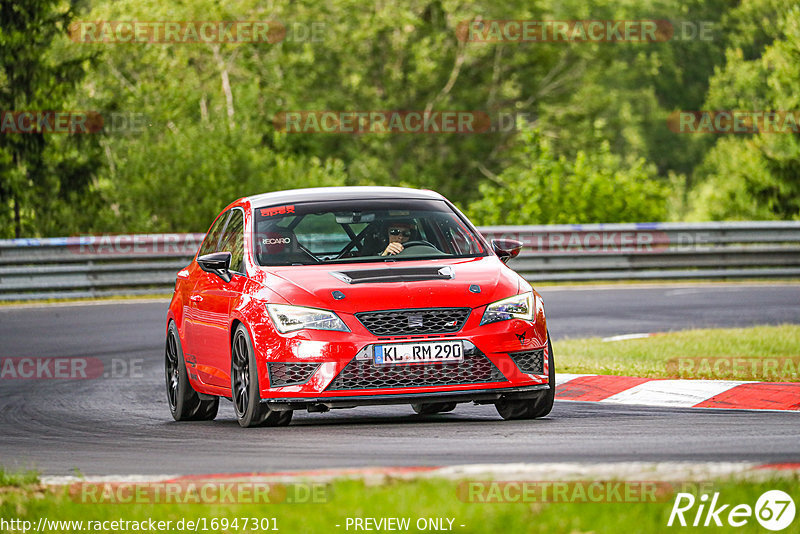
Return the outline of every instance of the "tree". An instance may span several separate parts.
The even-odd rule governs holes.
[[[599,151],[587,152],[579,151],[574,160],[553,154],[550,142],[534,130],[523,134],[524,142],[517,162],[506,169],[496,180],[502,185],[483,184],[480,189],[481,199],[470,204],[467,211],[476,224],[493,225],[520,224],[564,224],[656,221],[663,220],[666,214],[667,188],[657,180],[654,166],[640,159],[630,166],[619,156],[610,152],[608,141],[601,141]]]
[[[12,222],[14,205],[21,207],[22,232],[62,235],[67,230],[51,221],[70,221],[70,231],[201,231],[226,203],[242,195],[309,185],[401,185],[436,189],[463,206],[474,206],[491,219],[484,195],[513,208],[512,188],[531,192],[517,182],[523,175],[538,185],[544,171],[533,159],[544,156],[556,169],[564,188],[551,184],[554,195],[571,191],[558,205],[558,214],[526,214],[527,221],[676,218],[685,214],[685,200],[664,209],[663,190],[671,186],[683,200],[693,179],[705,179],[712,159],[697,167],[716,140],[707,136],[677,135],[667,128],[667,117],[676,110],[701,110],[714,67],[725,63],[724,49],[742,47],[745,61],[751,61],[780,34],[762,21],[785,11],[781,0],[752,0],[735,7],[729,0],[548,0],[470,1],[426,0],[368,5],[358,0],[331,0],[323,4],[306,0],[265,4],[259,0],[205,0],[166,4],[157,0],[91,0],[83,21],[280,21],[288,32],[279,42],[211,43],[66,43],[60,34],[46,54],[50,62],[81,52],[97,58],[72,98],[78,109],[103,109],[146,116],[144,130],[80,138],[86,145],[77,153],[73,136],[47,137],[49,149],[26,161],[45,162],[37,179],[34,166],[15,163],[13,150],[0,150],[2,181],[0,216]],[[712,22],[714,31],[712,40],[674,38],[665,42],[465,42],[458,31],[462,22],[476,20],[670,20],[675,23]],[[290,111],[474,111],[492,116],[494,129],[481,133],[439,133],[297,134],[275,131],[274,118]],[[522,114],[538,132],[534,141],[497,120]],[[603,179],[626,192],[625,199],[612,199]],[[61,199],[52,200],[49,191],[58,191]],[[17,59],[3,48],[7,62]],[[53,4],[34,0],[34,7]]]
[[[754,21],[770,26],[756,35],[773,35],[774,39],[755,57],[748,59],[741,48],[728,49],[726,68],[718,70],[712,78],[706,108],[712,110],[734,110],[754,112],[787,112],[795,118],[794,127],[780,119],[779,124],[787,127],[780,133],[763,129],[764,123],[756,123],[763,128],[756,134],[746,134],[720,138],[696,171],[699,183],[693,194],[691,218],[702,220],[735,219],[800,219],[800,128],[797,122],[800,105],[800,7],[787,1],[776,25],[766,18],[753,16]],[[761,2],[764,12],[774,13],[775,1]]]
[[[47,233],[57,226],[62,233],[73,227],[70,219],[59,221],[53,219],[71,205],[85,202],[84,194],[99,163],[99,147],[96,136],[43,133],[4,133],[0,134],[0,219],[5,237]],[[6,120],[20,112],[65,111],[75,87],[84,77],[92,55],[75,55],[64,46],[69,25],[74,16],[71,6],[59,0],[28,0],[21,2],[3,0],[0,4],[0,107]]]

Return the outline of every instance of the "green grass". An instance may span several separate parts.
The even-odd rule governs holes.
[[[639,339],[604,342],[599,338],[561,340],[552,343],[558,372],[567,373],[605,374],[659,378],[670,378],[775,381],[800,382],[800,325],[783,325],[779,326],[761,326],[749,328],[688,330]]]
[[[264,532],[247,528],[210,528],[212,518],[274,518],[279,531],[288,534],[354,532],[354,528],[346,529],[347,517],[408,517],[412,525],[409,531],[416,532],[415,523],[420,518],[453,518],[453,533],[531,533],[535,532],[564,533],[655,533],[664,531],[675,497],[673,491],[662,495],[653,502],[602,503],[572,502],[539,502],[530,498],[526,502],[496,503],[469,502],[459,481],[429,479],[410,481],[391,480],[381,485],[368,485],[361,481],[339,481],[330,485],[328,502],[299,504],[271,503],[223,505],[179,504],[86,504],[68,494],[63,487],[49,491],[38,485],[28,485],[21,489],[0,490],[0,518],[21,519],[36,525],[40,519],[97,521],[116,520],[140,521],[149,519],[170,521],[206,519],[207,532]],[[705,493],[720,492],[719,502],[754,506],[759,496],[767,490],[780,489],[797,498],[800,493],[800,479],[795,476],[759,482],[723,481],[704,484]],[[752,517],[744,528],[711,528],[712,532],[765,532]],[[682,532],[709,531],[702,528],[691,528],[676,528]],[[59,532],[76,532],[74,528],[61,528]],[[696,506],[688,516],[692,520]]]
[[[34,471],[14,472],[8,472],[0,466],[0,487],[26,487],[39,483],[38,473]]]

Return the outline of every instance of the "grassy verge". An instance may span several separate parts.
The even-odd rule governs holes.
[[[702,329],[668,333],[647,338],[604,342],[599,338],[554,341],[553,346],[558,372],[569,373],[606,374],[660,378],[777,381],[800,382],[800,325],[783,325],[728,329]]]
[[[0,468],[0,488],[17,487],[29,487],[39,482],[38,474],[34,471],[16,472],[9,472],[2,468]]]
[[[360,481],[340,481],[328,486],[326,502],[285,504],[281,503],[233,504],[85,504],[62,488],[51,491],[35,485],[10,490],[0,488],[0,515],[4,520],[17,519],[30,522],[34,531],[42,517],[49,521],[40,532],[110,531],[115,532],[148,530],[125,525],[106,523],[104,528],[93,528],[89,521],[170,521],[169,528],[160,531],[180,532],[195,530],[186,526],[187,521],[199,522],[198,532],[259,532],[276,529],[284,534],[354,532],[354,518],[408,518],[408,531],[416,532],[426,519],[438,520],[443,530],[467,533],[585,532],[604,533],[665,531],[677,492],[635,493],[626,498],[626,486],[638,486],[641,482],[624,484],[616,497],[613,490],[594,493],[594,497],[617,502],[591,502],[590,492],[575,492],[577,486],[555,498],[555,491],[543,500],[540,491],[525,493],[503,489],[493,494],[489,483],[484,482],[480,492],[468,492],[468,481],[431,480],[394,481],[380,485],[366,485]],[[769,490],[781,490],[798,499],[800,480],[795,476],[759,482],[729,481],[690,483],[694,495],[719,493],[719,504],[731,504],[720,518],[724,522],[732,506],[742,503],[754,507],[760,495]],[[743,528],[711,528],[715,532],[765,532],[754,517],[750,517]],[[684,514],[689,524],[693,521],[700,502],[699,497],[694,507]],[[51,521],[84,521],[81,525],[53,525]],[[697,529],[678,527],[682,531],[709,531],[701,527]],[[495,494],[494,502],[474,502],[488,499]],[[175,528],[182,519],[184,529]],[[513,502],[496,502],[499,497]]]

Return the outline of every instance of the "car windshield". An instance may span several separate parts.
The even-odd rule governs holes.
[[[254,241],[256,262],[263,266],[286,265],[307,265],[323,263],[342,263],[473,257],[487,255],[486,249],[480,236],[444,201],[399,199],[391,200],[324,201],[257,207],[254,211]]]

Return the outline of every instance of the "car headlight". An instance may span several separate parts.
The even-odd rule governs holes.
[[[266,308],[277,330],[281,333],[285,333],[303,329],[328,330],[350,332],[349,328],[345,324],[333,311],[291,305],[273,304],[267,304]]]
[[[533,320],[534,308],[534,302],[533,291],[517,295],[495,302],[487,306],[480,324],[482,325],[517,318],[527,320]]]

